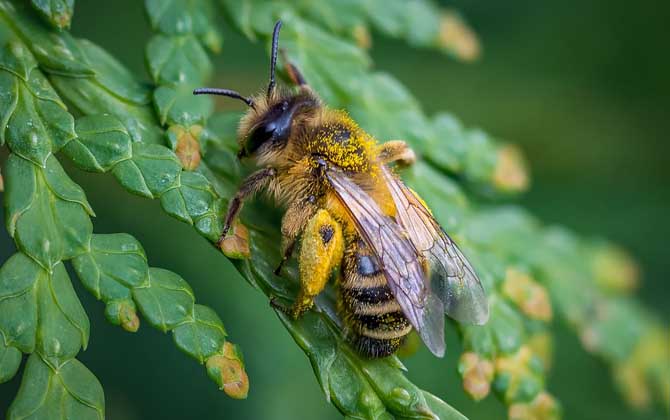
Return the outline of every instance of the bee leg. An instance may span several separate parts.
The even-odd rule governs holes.
[[[297,318],[313,306],[314,299],[324,288],[334,269],[340,262],[343,256],[344,242],[341,227],[326,210],[320,209],[308,222],[302,237],[301,248],[299,258],[300,280],[300,290],[297,297],[290,310],[290,315]]]
[[[274,275],[280,276],[283,266],[286,262],[292,256],[295,245],[296,239],[290,239],[282,238],[282,258],[280,262],[274,271]]]
[[[253,173],[243,181],[238,191],[230,202],[224,221],[224,225],[223,230],[217,243],[219,248],[222,244],[235,220],[241,211],[244,201],[252,196],[260,190],[266,187],[276,174],[275,168],[265,168]]]
[[[402,166],[409,166],[416,161],[416,153],[407,145],[405,141],[399,140],[391,140],[380,145],[378,151],[379,158],[383,164],[396,163]]]
[[[278,310],[288,315],[291,315],[291,307],[283,304],[279,302],[277,297],[275,296],[271,296],[270,299],[270,306],[277,310]]]
[[[284,215],[282,221],[281,229],[282,235],[281,253],[282,259],[279,264],[274,273],[279,275],[284,264],[292,255],[297,238],[302,232],[309,220],[313,217],[318,208],[314,205],[314,200],[308,199],[304,201],[297,201],[290,205]]]

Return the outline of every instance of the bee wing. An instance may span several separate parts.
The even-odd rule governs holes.
[[[431,288],[443,302],[445,312],[451,317],[459,321],[481,325],[487,322],[489,316],[487,296],[480,281],[471,265],[456,245],[433,217],[430,211],[414,192],[410,189],[385,166],[382,170],[397,210],[396,218],[401,227],[407,232],[411,241],[418,252],[429,261]]]
[[[412,326],[417,330],[427,347],[438,357],[442,357],[445,351],[444,334],[444,304],[431,290],[416,249],[400,226],[391,217],[385,216],[374,200],[359,186],[338,169],[329,169],[326,173],[326,177],[356,225],[358,233],[378,258],[389,287]]]

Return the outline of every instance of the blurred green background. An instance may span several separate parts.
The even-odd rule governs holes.
[[[483,58],[474,64],[464,65],[431,51],[415,51],[405,45],[375,36],[372,52],[376,67],[397,75],[421,101],[427,111],[450,110],[469,126],[480,126],[494,136],[521,144],[531,163],[533,187],[520,201],[546,222],[564,224],[584,234],[608,237],[626,247],[640,262],[644,276],[640,291],[641,300],[668,320],[667,243],[670,205],[667,133],[670,90],[670,57],[667,53],[669,2],[596,0],[587,2],[571,0],[493,2],[482,0],[458,0],[444,3],[461,11],[479,35],[484,48]],[[263,295],[254,291],[218,253],[189,227],[163,214],[158,203],[128,195],[109,176],[85,174],[68,168],[74,180],[83,186],[98,216],[94,224],[98,233],[130,232],[145,246],[151,265],[175,270],[191,283],[200,302],[214,308],[222,317],[232,341],[242,346],[252,387],[247,401],[233,401],[216,389],[202,368],[178,351],[169,337],[145,325],[134,335],[108,324],[103,318],[103,306],[77,285],[78,291],[92,321],[89,349],[78,356],[97,376],[105,388],[108,419],[246,418],[253,419],[341,418],[338,412],[324,400],[307,360],[278,321]],[[621,402],[605,364],[583,353],[576,337],[557,321],[554,370],[550,373],[548,388],[563,402],[565,419],[663,419],[662,409],[635,414]],[[77,0],[72,33],[90,39],[108,49],[140,75],[144,75],[143,48],[149,36],[141,2],[134,0],[113,1]],[[463,393],[455,370],[459,343],[452,330],[448,335],[448,357],[438,361],[425,350],[406,361],[410,379],[452,404],[472,419],[505,417],[505,409],[493,396],[481,403],[472,403]],[[214,84],[253,93],[266,81],[267,61],[265,46],[248,42],[221,22],[225,38],[223,54],[216,59],[217,77]],[[18,387],[20,376],[0,387],[0,412],[4,414]],[[0,261],[13,252],[13,244],[4,231],[0,235]]]

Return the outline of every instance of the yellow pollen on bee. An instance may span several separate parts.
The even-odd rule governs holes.
[[[330,161],[343,169],[359,172],[366,172],[370,170],[370,159],[374,150],[375,140],[358,126],[345,111],[334,111],[332,120],[325,122],[317,133],[309,142],[307,146],[310,152],[324,155]]]

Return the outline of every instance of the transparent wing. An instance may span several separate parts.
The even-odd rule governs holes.
[[[416,249],[402,229],[392,218],[384,215],[374,200],[359,186],[338,169],[327,169],[326,176],[337,195],[355,223],[359,234],[378,258],[390,289],[401,307],[403,312],[429,349],[438,357],[442,357],[445,351],[444,334],[444,314],[443,303],[431,290]]]
[[[456,245],[433,217],[431,213],[417,195],[387,168],[383,166],[382,170],[397,210],[396,220],[407,233],[416,250],[429,262],[429,275],[431,288],[444,304],[444,311],[451,317],[459,321],[481,325],[487,322],[489,315],[487,297],[479,279],[471,265]]]

